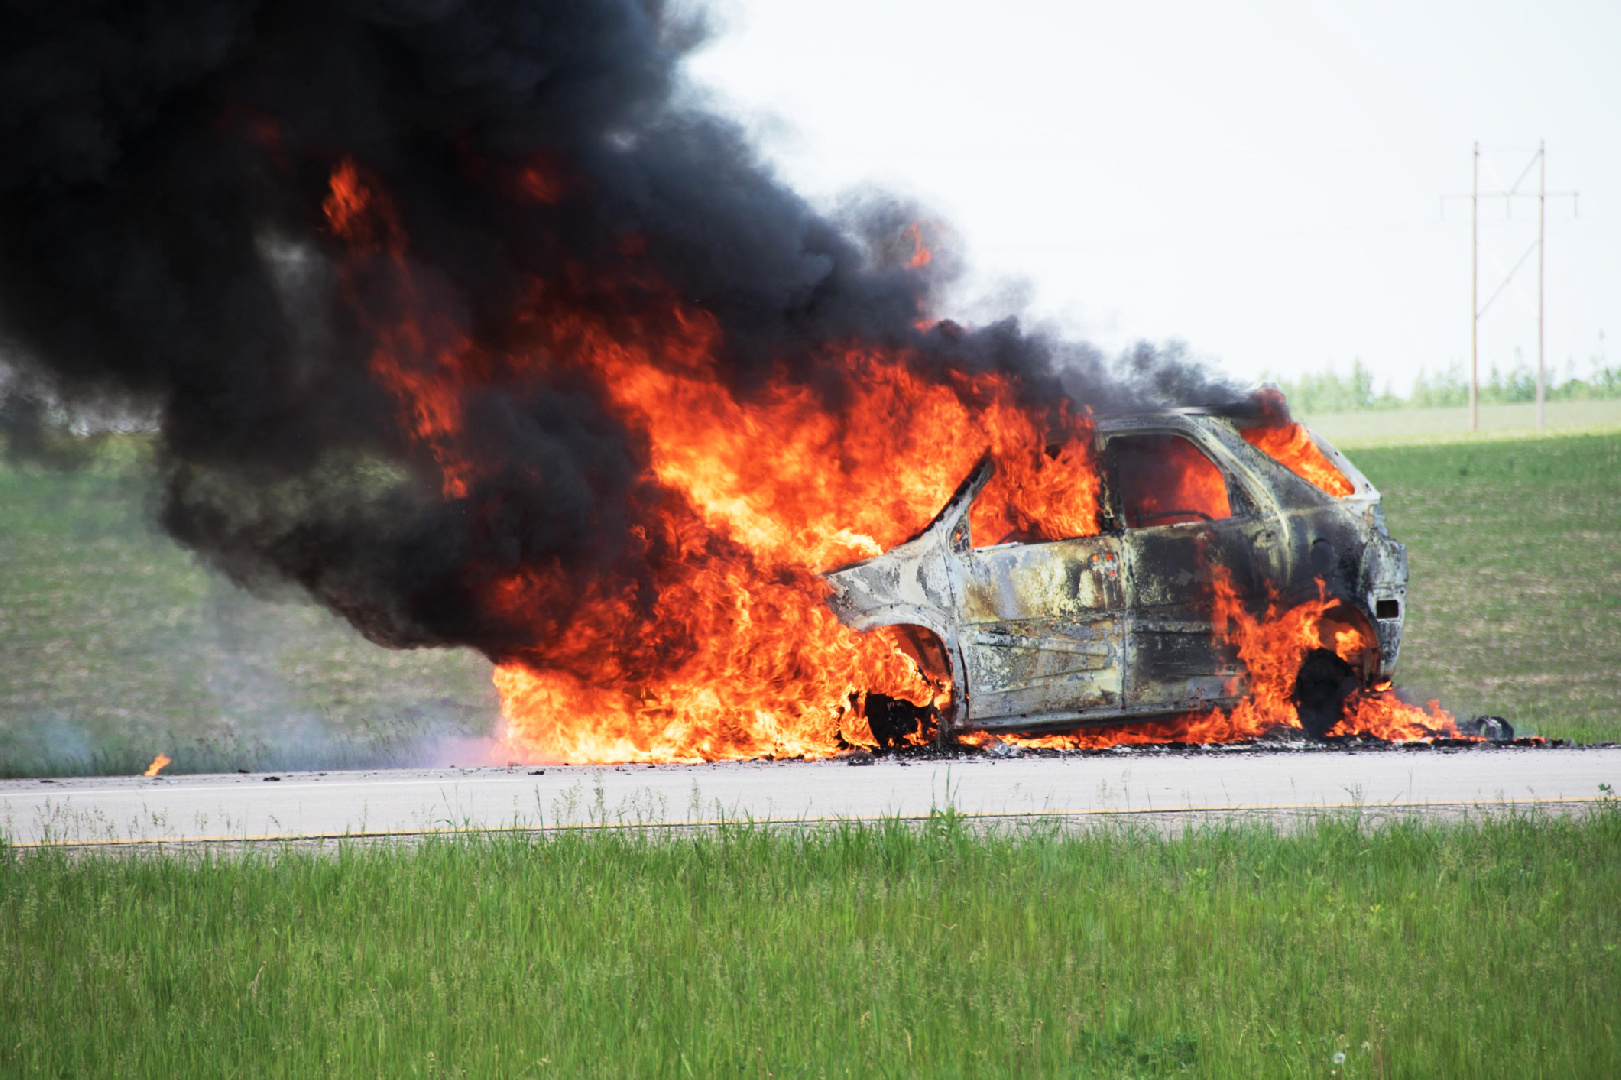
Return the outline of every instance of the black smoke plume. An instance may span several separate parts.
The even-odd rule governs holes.
[[[0,348],[64,398],[119,396],[160,416],[165,528],[244,584],[292,580],[386,645],[470,644],[500,661],[523,643],[474,601],[483,583],[520,565],[560,566],[585,582],[605,567],[662,557],[626,541],[657,497],[644,445],[613,418],[591,385],[562,378],[494,378],[468,390],[462,407],[484,468],[464,496],[443,497],[422,447],[402,434],[396,404],[367,373],[387,272],[343,279],[345,251],[321,212],[334,168],[350,160],[390,195],[418,290],[487,356],[501,356],[537,281],[606,320],[642,318],[650,302],[621,264],[630,249],[656,286],[717,319],[725,373],[740,396],[782,376],[811,386],[837,409],[841,385],[815,361],[821,345],[850,339],[907,348],[907,364],[1016,373],[1033,401],[1069,397],[1098,409],[1230,393],[1173,358],[1139,351],[1116,378],[1095,350],[1027,334],[1012,320],[974,330],[915,327],[948,260],[907,266],[907,208],[878,198],[830,221],[773,178],[735,124],[705,111],[681,77],[680,58],[704,39],[702,15],[655,0],[112,0],[67,4],[42,0],[0,8]],[[540,170],[543,197],[524,197],[512,185],[526,167]]]

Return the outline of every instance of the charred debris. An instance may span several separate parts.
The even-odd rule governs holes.
[[[1070,758],[1119,757],[1262,755],[1305,753],[1345,754],[1375,752],[1404,753],[1448,753],[1463,750],[1488,751],[1498,749],[1572,749],[1572,740],[1517,735],[1509,722],[1500,717],[1483,715],[1458,722],[1462,738],[1441,737],[1427,740],[1395,742],[1366,735],[1315,737],[1293,728],[1282,728],[1255,739],[1230,742],[1203,743],[1178,741],[1122,743],[1093,747],[1069,747],[1042,745],[1041,740],[991,736],[969,740],[941,735],[929,716],[896,736],[892,727],[879,737],[881,745],[873,750],[855,747],[840,755],[847,764],[859,766],[887,759],[901,762],[958,759]],[[917,709],[903,701],[902,706]]]

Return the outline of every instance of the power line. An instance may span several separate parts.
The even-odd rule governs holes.
[[[1446,199],[1467,197],[1471,203],[1471,352],[1469,402],[1471,431],[1478,431],[1479,409],[1478,373],[1478,343],[1480,319],[1504,290],[1509,288],[1515,276],[1534,251],[1537,256],[1537,367],[1535,401],[1535,428],[1540,432],[1545,426],[1545,305],[1544,300],[1546,199],[1568,197],[1573,200],[1573,216],[1579,216],[1576,191],[1550,192],[1546,190],[1546,160],[1545,141],[1541,142],[1515,183],[1505,191],[1480,192],[1481,149],[1478,140],[1473,147],[1473,184],[1470,194],[1441,195],[1443,216]],[[1484,305],[1479,304],[1479,206],[1481,198],[1501,198],[1505,200],[1505,213],[1509,213],[1515,198],[1535,198],[1538,203],[1538,237],[1505,275]],[[1538,174],[1538,187],[1535,192],[1519,190],[1534,168]]]

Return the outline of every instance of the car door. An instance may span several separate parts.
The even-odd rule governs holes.
[[[966,708],[970,722],[985,727],[1028,725],[1081,719],[1090,713],[1118,711],[1122,699],[1125,634],[1121,544],[1119,536],[1097,536],[1039,543],[1001,545],[961,552],[960,650],[967,677]]]
[[[1231,643],[1216,639],[1212,626],[1217,568],[1223,568],[1237,597],[1248,606],[1265,583],[1253,556],[1263,525],[1244,493],[1193,439],[1180,432],[1138,431],[1109,436],[1102,455],[1121,545],[1125,608],[1128,612],[1123,693],[1127,712],[1148,713],[1197,709],[1236,698],[1242,691],[1243,668]]]

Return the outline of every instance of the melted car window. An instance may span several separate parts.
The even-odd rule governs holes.
[[[1189,440],[1172,434],[1140,434],[1114,437],[1109,442],[1104,453],[1127,528],[1148,528],[1222,519],[1232,516],[1225,480],[1217,467]]]
[[[1309,433],[1301,424],[1290,422],[1244,429],[1240,433],[1245,441],[1263,451],[1296,474],[1332,496],[1345,497],[1355,493],[1355,486],[1328,459],[1316,446]]]

